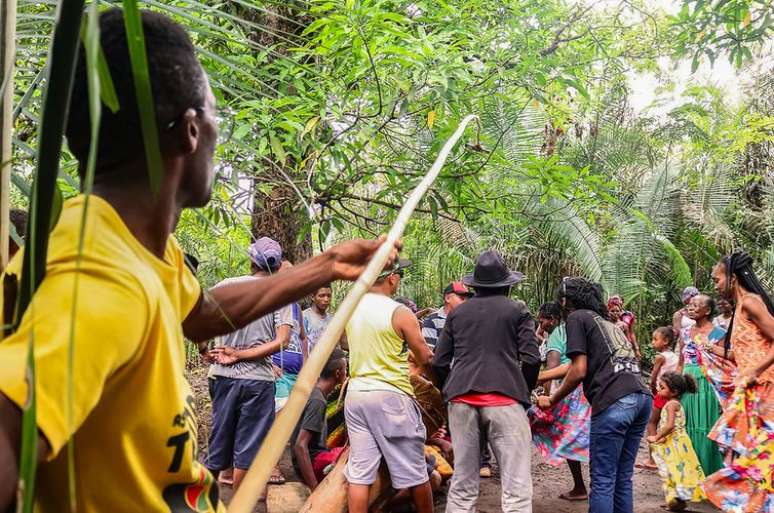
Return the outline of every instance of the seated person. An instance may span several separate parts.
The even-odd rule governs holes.
[[[339,447],[329,450],[326,444],[327,435],[326,400],[336,387],[344,382],[347,376],[347,364],[344,353],[339,349],[334,349],[320,376],[316,385],[310,396],[300,420],[291,437],[292,459],[295,470],[309,487],[313,491],[324,477],[324,471],[327,466],[336,461],[344,448]]]

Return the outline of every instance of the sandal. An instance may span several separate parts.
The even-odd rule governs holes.
[[[588,499],[588,494],[582,495],[569,495],[569,493],[563,493],[559,495],[560,499],[568,501],[587,501]]]
[[[284,477],[279,469],[275,467],[275,468],[269,478],[268,484],[278,485],[283,485],[286,481],[285,477]]]

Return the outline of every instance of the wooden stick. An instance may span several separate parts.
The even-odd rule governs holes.
[[[9,257],[10,221],[10,184],[12,152],[12,140],[13,100],[14,84],[13,77],[14,71],[15,49],[16,0],[3,0],[0,14],[2,25],[0,29],[2,36],[2,48],[0,58],[0,83],[5,87],[0,102],[0,272],[6,268]]]
[[[418,184],[401,209],[386,239],[345,298],[318,342],[308,361],[303,365],[286,404],[280,412],[228,508],[228,513],[251,513],[263,491],[275,465],[279,460],[324,366],[344,331],[345,327],[355,308],[383,270],[396,243],[400,239],[411,216],[421,199],[436,179],[448,156],[470,122],[479,118],[474,115],[469,115],[462,120],[454,133],[443,146],[434,163],[422,181]]]
[[[347,513],[347,491],[348,483],[344,475],[344,471],[349,457],[349,447],[340,456],[334,468],[310,495],[302,507],[297,513]],[[370,486],[368,503],[369,507],[389,501],[395,495],[395,491],[391,487],[390,478],[384,462],[382,462],[375,482]]]

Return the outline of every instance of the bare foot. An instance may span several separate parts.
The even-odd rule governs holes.
[[[285,483],[285,478],[282,474],[279,468],[275,466],[271,474],[269,479],[268,484],[273,484],[280,485]]]
[[[560,494],[559,498],[564,500],[571,501],[584,501],[588,499],[588,492],[584,489],[573,489],[568,492]]]
[[[233,469],[228,469],[219,473],[219,477],[218,479],[219,483],[228,486],[233,486]]]
[[[651,460],[648,460],[643,463],[639,463],[634,466],[637,468],[648,470],[658,470],[658,468],[655,462]]]

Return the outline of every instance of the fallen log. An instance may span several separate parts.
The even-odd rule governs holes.
[[[347,448],[342,454],[335,466],[309,497],[298,513],[344,513],[348,512],[347,497],[347,491],[348,483],[344,475],[344,470],[348,461],[349,449]],[[369,500],[369,506],[384,504],[395,492],[390,485],[390,480],[385,465],[381,465],[377,479],[370,489]]]

